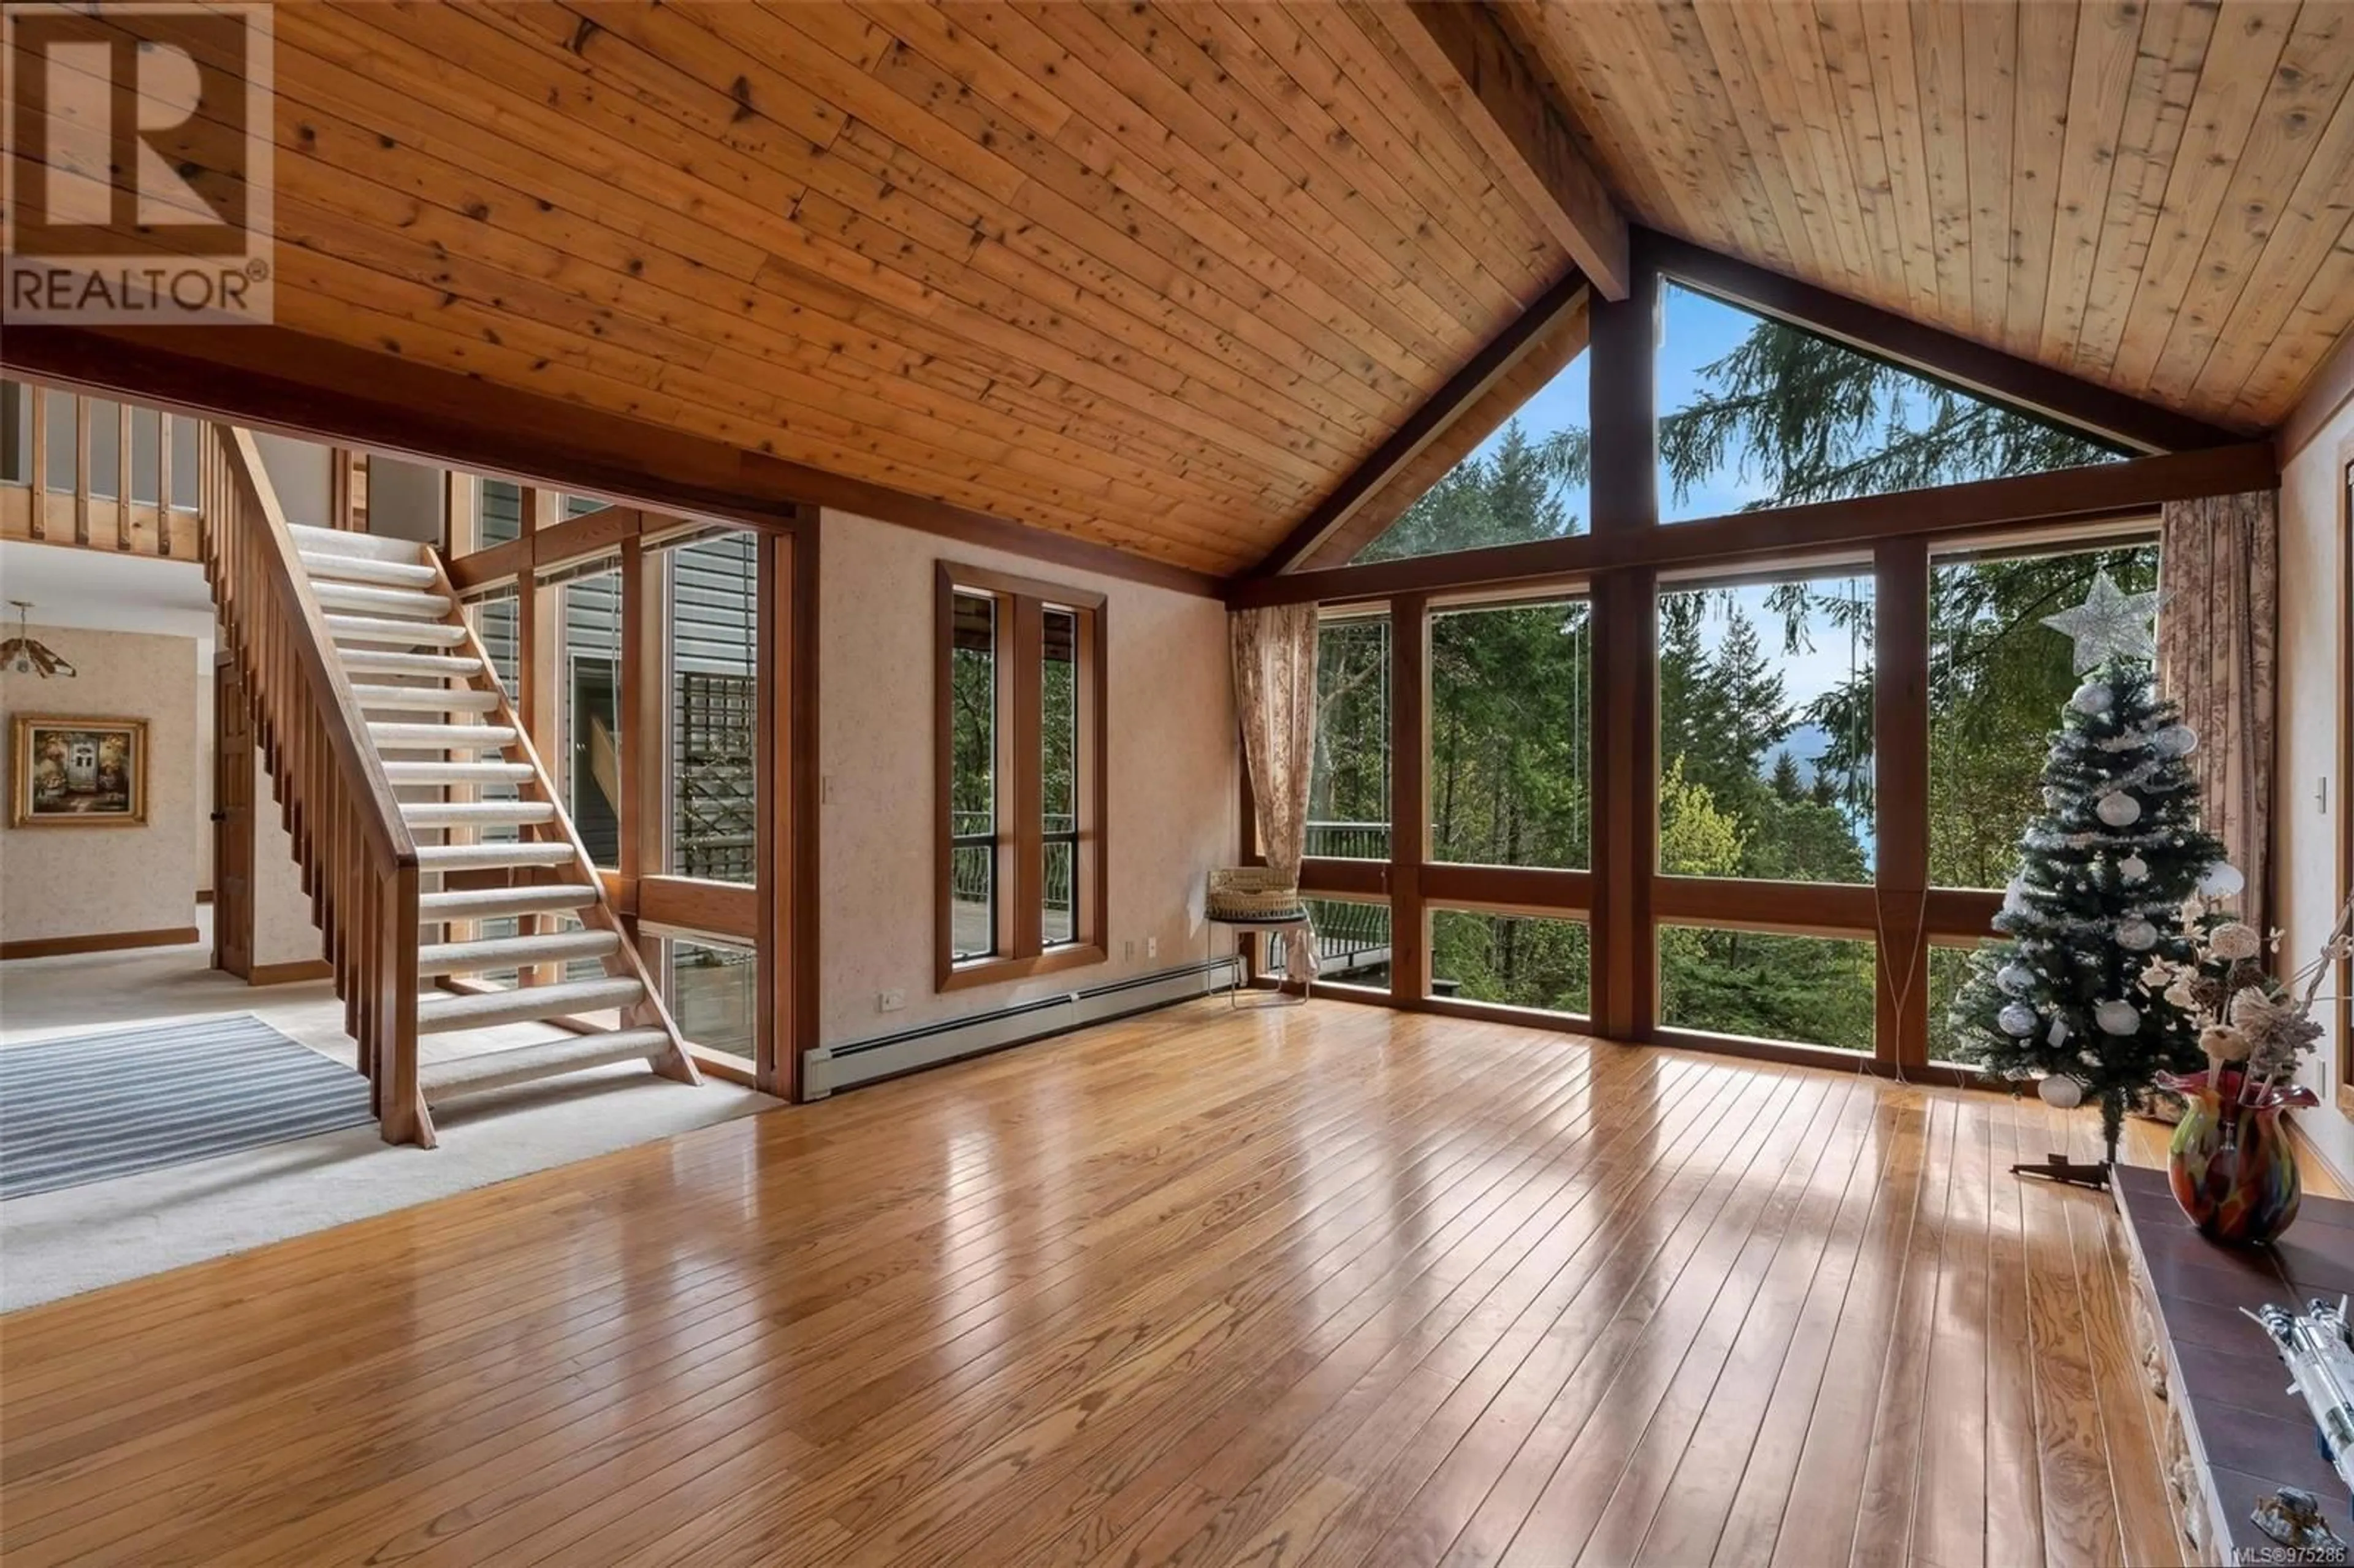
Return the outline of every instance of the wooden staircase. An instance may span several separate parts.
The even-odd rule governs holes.
[[[433,1144],[432,1108],[458,1097],[642,1058],[662,1076],[696,1084],[700,1077],[544,767],[432,551],[412,543],[287,523],[247,432],[214,425],[204,440],[205,556],[225,633],[256,703],[258,727],[273,779],[387,1140]],[[562,1034],[525,1045],[464,1051],[471,1033],[526,1022],[557,1022]],[[469,978],[514,969],[522,982],[508,991],[467,984]],[[518,936],[477,936],[477,922],[514,919]],[[593,1028],[580,1015],[617,1011],[619,1028]],[[419,1042],[434,1036],[434,1059],[421,1060]]]

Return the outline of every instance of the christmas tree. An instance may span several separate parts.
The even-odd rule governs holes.
[[[2124,1110],[2163,1071],[2193,1071],[2206,1065],[2195,1021],[2162,993],[2170,977],[2155,960],[2180,963],[2193,955],[2178,910],[2190,894],[2237,892],[2239,874],[2222,862],[2221,844],[2199,827],[2197,786],[2186,760],[2198,739],[2154,690],[2148,624],[2158,596],[2122,594],[2102,575],[2086,604],[2047,621],[2074,639],[2076,672],[2090,676],[2069,699],[2041,777],[2045,809],[2023,835],[2023,864],[1994,924],[2009,939],[1981,946],[1950,1016],[1962,1055],[2014,1082],[2040,1077],[2042,1097],[2061,1107],[2098,1099],[2109,1159],[2114,1161]]]

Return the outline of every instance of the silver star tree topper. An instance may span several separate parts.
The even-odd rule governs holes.
[[[2088,599],[2078,607],[2043,619],[2042,623],[2073,639],[2074,672],[2082,674],[2115,658],[2154,662],[2157,650],[2151,625],[2162,598],[2158,591],[2130,594],[2119,591],[2105,570],[2097,572]]]

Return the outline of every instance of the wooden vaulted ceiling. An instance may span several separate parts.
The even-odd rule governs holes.
[[[1479,429],[1583,342],[1583,317],[1558,314],[1580,273],[1615,298],[1624,282],[1595,233],[1624,217],[2109,387],[2250,429],[2276,423],[2354,314],[2354,5],[2262,1],[1734,5],[1725,0],[1504,0],[1500,4],[841,0],[516,0],[475,4],[292,1],[276,6],[278,322],[290,332],[838,476],[1218,576],[1245,570],[1361,485],[1347,536],[1376,530],[1468,444],[1432,412],[1468,387]],[[1535,348],[1497,360],[1518,326]]]
[[[1754,5],[1713,0],[1507,0],[1502,13],[1550,78],[1620,200],[1647,225],[2138,397],[2243,429],[2276,426],[2354,318],[2354,7],[2337,0],[2090,0],[2086,3],[1803,0]]]
[[[1217,574],[1246,566],[1462,364],[1570,270],[1571,257],[1381,18],[1365,10],[1246,5],[367,4],[277,6],[279,323],[293,330],[476,375]]]

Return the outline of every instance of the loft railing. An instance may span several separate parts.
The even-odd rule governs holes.
[[[204,422],[128,403],[90,397],[26,382],[0,381],[0,537],[196,562],[202,556],[199,451]]]
[[[223,644],[234,656],[255,708],[258,736],[345,1006],[346,1031],[358,1042],[360,1068],[370,1078],[376,1112],[387,1141],[416,1141],[422,1125],[417,1060],[419,855],[346,676],[331,653],[331,639],[286,521],[249,431],[207,424],[199,442],[200,503],[205,519],[204,564],[220,617]]]

